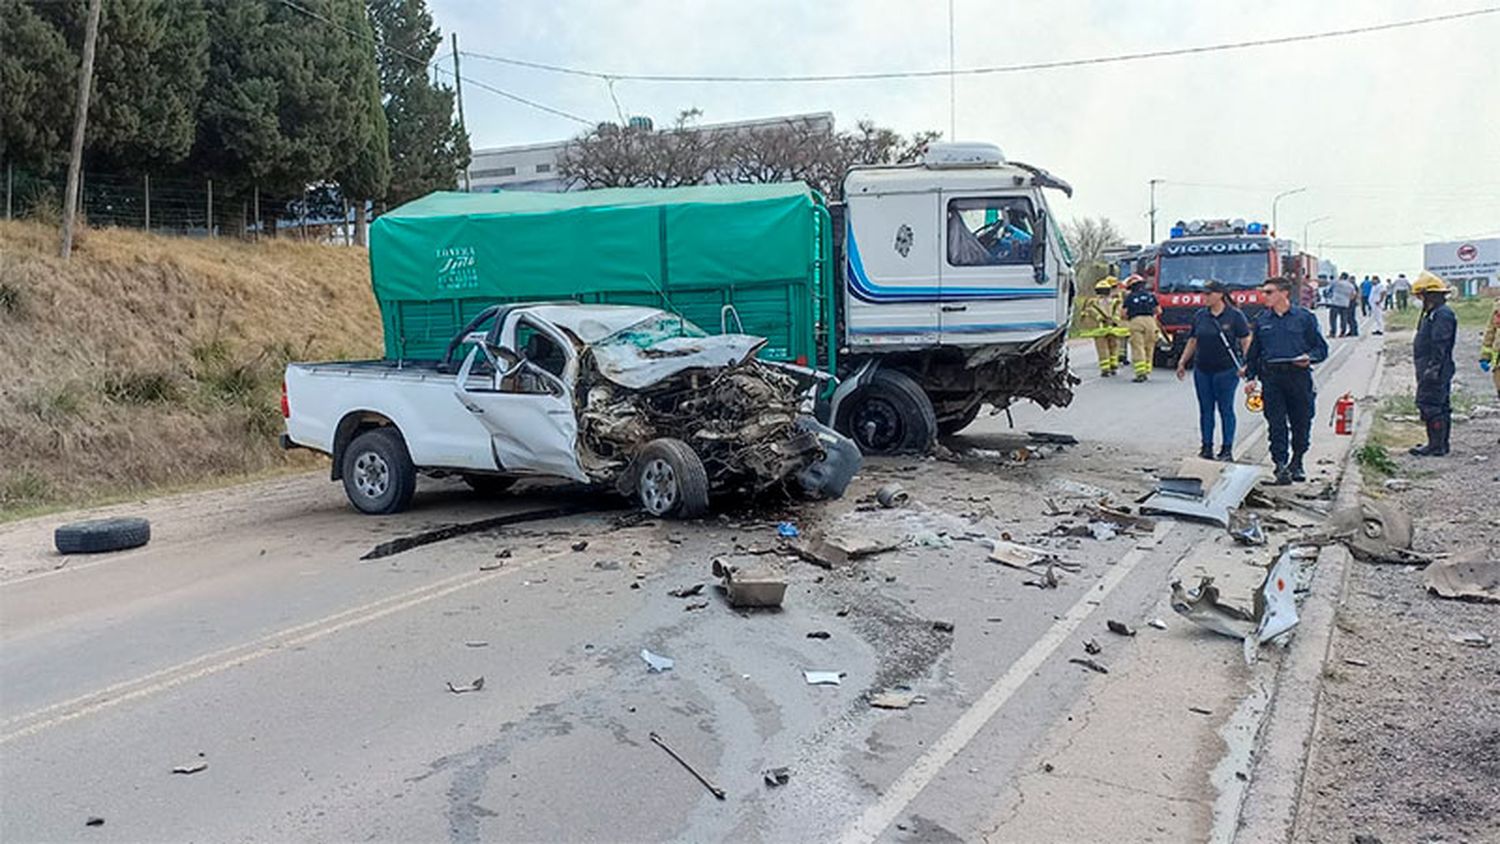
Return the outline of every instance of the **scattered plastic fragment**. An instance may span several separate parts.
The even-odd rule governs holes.
[[[1200,707],[1195,706],[1189,707],[1189,711],[1198,714],[1208,716],[1213,715],[1212,710]]]
[[[825,640],[829,639],[831,635],[828,631],[819,630],[817,631],[812,631],[806,634],[806,637],[810,639],[816,639]]]
[[[1101,521],[1093,521],[1088,524],[1088,530],[1091,537],[1096,540],[1105,541],[1115,538],[1118,534],[1116,527],[1112,523]]]
[[[1500,561],[1486,558],[1486,552],[1476,549],[1433,563],[1427,567],[1424,576],[1425,585],[1429,592],[1443,598],[1489,603],[1500,603]]]
[[[705,583],[698,583],[688,587],[682,587],[668,591],[668,595],[675,598],[686,598],[699,595],[705,587]]]
[[[924,702],[923,698],[908,689],[892,689],[873,694],[870,698],[870,706],[874,708],[901,710],[907,709],[915,703]]]
[[[905,506],[911,500],[909,495],[898,483],[890,483],[878,488],[876,495],[877,501],[882,508],[889,509]]]
[[[640,653],[643,660],[647,663],[649,671],[654,673],[672,670],[676,662],[671,658],[653,653],[647,649],[643,649]]]
[[[621,563],[616,560],[602,560],[594,562],[593,566],[594,568],[601,571],[617,571],[621,569]]]
[[[1136,629],[1116,620],[1111,619],[1106,621],[1106,626],[1109,631],[1118,635],[1130,637],[1136,635]]]
[[[455,686],[451,681],[447,683],[447,689],[452,693],[458,694],[481,691],[484,686],[485,680],[483,676],[475,679],[472,683],[462,686]]]
[[[95,816],[92,816],[86,819],[85,825],[92,827],[102,826],[105,822],[104,818]]]
[[[1095,639],[1090,638],[1083,642],[1083,647],[1086,653],[1090,655],[1097,655],[1102,652],[1102,648]]]
[[[1147,623],[1147,625],[1159,630],[1165,630],[1169,628],[1165,621],[1159,618],[1152,618]]]
[[[175,774],[189,775],[197,773],[207,769],[208,765],[205,761],[200,761],[193,763],[174,767],[171,772]]]
[[[916,547],[945,548],[953,548],[953,541],[951,537],[928,530],[926,531],[919,531],[911,535],[909,542]]]
[[[1105,674],[1109,673],[1107,668],[1093,659],[1077,658],[1069,658],[1070,663],[1076,664],[1098,673]]]
[[[812,685],[841,685],[841,681],[846,673],[837,671],[803,670],[806,683]]]
[[[1243,510],[1237,509],[1230,512],[1228,531],[1233,539],[1240,544],[1255,546],[1266,545],[1267,539],[1260,518],[1257,514],[1247,513]]]
[[[800,532],[795,524],[788,522],[781,522],[778,526],[777,531],[779,537],[786,538],[795,538],[800,536]]]
[[[571,545],[572,550],[575,552],[581,552],[587,549],[590,543],[586,540],[579,540]]]
[[[768,769],[763,772],[763,778],[766,785],[770,787],[778,787],[786,784],[790,781],[791,772],[789,768],[785,766]]]
[[[948,633],[954,632],[955,626],[953,622],[944,620],[937,620],[932,623],[932,629],[937,632]]]
[[[1490,637],[1476,632],[1471,631],[1467,632],[1450,634],[1449,639],[1455,643],[1470,647],[1482,649],[1486,649],[1491,647],[1493,643]]]
[[[481,648],[489,646],[489,642],[484,640],[469,640],[464,642],[465,647],[474,648]]]
[[[684,606],[684,611],[694,611],[703,609],[709,606],[709,602],[703,601],[705,602],[695,602],[689,603]]]

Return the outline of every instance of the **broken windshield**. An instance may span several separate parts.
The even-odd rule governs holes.
[[[708,336],[704,330],[679,315],[665,312],[660,312],[612,334],[596,343],[595,347],[607,347],[628,345],[643,349],[651,347],[665,340],[681,337],[703,337]]]

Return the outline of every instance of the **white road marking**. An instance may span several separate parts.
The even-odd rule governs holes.
[[[149,696],[259,659],[285,649],[305,644],[497,579],[559,556],[560,552],[541,557],[531,563],[486,574],[467,572],[280,631],[250,642],[216,651],[143,676],[122,682],[6,720],[5,726],[30,720],[34,722],[0,736],[1,745],[130,701]]]
[[[932,746],[896,779],[841,837],[843,844],[874,841],[932,781],[975,737],[1007,702],[1045,662],[1089,617],[1109,594],[1153,551],[1149,549],[1133,548],[1092,587],[997,680],[972,707],[965,711]],[[1153,530],[1154,546],[1159,546],[1176,526],[1176,522],[1162,521]]]

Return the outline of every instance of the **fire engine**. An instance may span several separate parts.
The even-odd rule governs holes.
[[[1294,245],[1288,241],[1276,239],[1266,224],[1238,219],[1213,219],[1175,222],[1170,231],[1169,238],[1157,246],[1154,264],[1145,267],[1145,275],[1152,285],[1162,310],[1160,324],[1172,343],[1170,349],[1158,350],[1156,364],[1163,367],[1173,367],[1186,344],[1193,314],[1206,304],[1204,285],[1211,280],[1221,281],[1229,287],[1231,300],[1252,320],[1263,307],[1258,288],[1267,278],[1281,274],[1285,255],[1293,253]]]

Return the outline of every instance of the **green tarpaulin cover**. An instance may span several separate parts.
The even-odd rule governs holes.
[[[387,358],[436,359],[463,322],[487,306],[509,302],[570,300],[655,306],[679,312],[714,334],[720,331],[723,305],[733,305],[745,332],[769,337],[766,358],[815,360],[815,325],[822,323],[829,270],[827,216],[819,198],[804,183],[704,186],[669,189],[626,188],[562,193],[432,193],[382,215],[372,225],[369,238],[374,292],[382,313]]]

